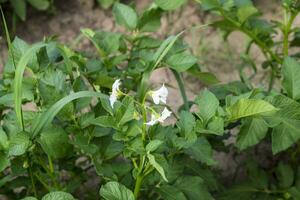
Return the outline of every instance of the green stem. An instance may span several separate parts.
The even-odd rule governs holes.
[[[176,71],[172,69],[172,71],[178,84],[180,91],[184,104],[185,111],[186,109],[188,112],[189,108],[189,104],[187,96],[185,90],[184,84],[181,76],[180,73],[179,73]]]
[[[31,160],[29,155],[27,152],[27,161],[29,165],[28,168],[27,172],[30,178],[33,192],[35,197],[37,198],[38,197],[37,195],[36,186],[35,188],[35,183],[33,175],[31,161],[29,160]]]
[[[54,169],[52,160],[50,156],[48,156],[48,160],[49,166],[50,177],[56,189],[59,189],[60,187],[56,179]]]
[[[134,196],[136,200],[138,199],[140,190],[142,185],[143,177],[144,176],[138,175],[137,179],[136,180],[134,191]]]
[[[285,26],[283,32],[283,54],[285,57],[289,55],[289,36],[293,22],[294,22],[294,20],[298,13],[292,13],[290,17],[288,17],[288,14],[286,9],[284,9],[284,24]]]
[[[275,54],[265,43],[258,38],[257,38],[255,34],[254,34],[250,31],[242,27],[240,23],[236,22],[235,20],[230,17],[229,18],[221,7],[220,11],[223,17],[234,25],[239,30],[244,33],[254,41],[263,52],[265,51],[266,52],[270,55],[272,59],[279,63],[282,63],[282,59]]]

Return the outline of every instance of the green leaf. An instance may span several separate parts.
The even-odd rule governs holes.
[[[210,194],[205,184],[201,178],[197,176],[182,176],[184,177],[179,177],[174,185],[178,188],[184,193],[188,200],[212,200],[214,199]]]
[[[158,6],[164,10],[174,10],[181,6],[185,3],[186,3],[186,0],[154,0],[154,1]]]
[[[228,122],[229,121],[233,121],[241,118],[253,116],[260,116],[268,114],[273,113],[279,109],[276,108],[271,104],[263,100],[255,99],[241,99],[233,105],[228,107],[227,110],[229,114]]]
[[[220,7],[220,3],[219,0],[195,0],[199,2],[204,10],[210,10],[215,9],[219,7]]]
[[[50,6],[50,2],[47,0],[27,0],[33,7],[39,10],[47,10]]]
[[[181,32],[175,36],[171,36],[169,37],[165,40],[163,42],[160,46],[156,52],[153,56],[154,65],[151,71],[157,67],[173,46],[177,40],[181,35],[184,32]]]
[[[180,114],[180,119],[176,124],[180,132],[180,135],[186,139],[190,139],[195,138],[197,137],[195,133],[195,127],[196,125],[195,118],[192,113],[191,113],[187,111],[182,111]]]
[[[184,52],[180,53],[174,54],[167,58],[166,61],[166,62],[170,67],[178,72],[182,72],[186,71],[190,68],[195,64],[197,63],[197,58],[188,53]]]
[[[80,91],[82,92],[73,93],[65,97],[58,101],[53,105],[45,112],[39,117],[35,123],[32,128],[33,136],[35,136],[46,126],[50,124],[54,118],[65,105],[76,99],[90,97],[106,98],[106,96],[101,93],[97,92],[85,91]]]
[[[159,146],[163,144],[163,141],[159,140],[151,140],[146,146],[146,151],[148,152],[152,152],[156,150]]]
[[[26,17],[26,1],[24,0],[10,0],[10,1],[15,13],[16,13],[18,17],[20,17],[21,20],[25,21]]]
[[[215,115],[217,110],[219,106],[219,102],[215,95],[211,92],[208,90],[206,89],[200,93],[197,97],[195,101],[198,106],[199,106],[199,110],[197,113],[202,120],[206,123]]]
[[[63,129],[56,127],[52,127],[42,132],[40,136],[39,141],[42,147],[46,154],[55,159],[59,159],[64,157],[68,155],[70,155],[72,146],[69,143],[69,138],[67,134],[68,133],[65,133]]]
[[[115,124],[115,119],[111,116],[102,116],[98,117],[94,119],[93,118],[90,122],[91,124],[103,127],[112,128],[117,128]]]
[[[293,98],[295,100],[299,100],[300,98],[300,65],[295,59],[288,57],[286,58],[285,58],[283,63],[282,70],[283,79],[282,84],[283,87],[286,91],[289,97]]]
[[[216,162],[213,158],[213,152],[212,148],[210,144],[205,137],[199,137],[195,143],[189,148],[185,150],[185,153],[189,155],[194,159],[201,162],[206,164],[210,166],[216,164]]]
[[[143,32],[153,32],[160,28],[161,24],[161,19],[162,13],[161,9],[155,8],[150,8],[144,12],[140,18],[138,24],[138,29]]]
[[[293,169],[290,165],[280,162],[277,167],[276,170],[276,177],[278,181],[280,188],[285,189],[291,187],[294,181],[294,173]]]
[[[197,78],[203,83],[206,85],[213,85],[219,83],[219,81],[215,75],[213,73],[209,72],[202,72],[195,70],[192,69],[194,68],[190,68],[187,72],[191,75]]]
[[[113,5],[113,3],[117,0],[97,0],[98,4],[99,2],[103,8],[106,9]]]
[[[45,195],[42,199],[43,200],[77,200],[70,194],[65,192],[59,191],[54,191],[56,192],[51,192]]]
[[[5,153],[0,151],[0,173],[10,165],[10,163],[8,158],[6,154]]]
[[[284,150],[285,150],[298,141],[300,137],[300,120],[296,120],[288,118],[281,118],[281,123],[280,125],[275,127],[272,132],[272,150],[273,154],[276,154]]]
[[[239,133],[238,133],[236,146],[241,150],[243,150],[249,147],[259,143],[266,135],[268,130],[268,126],[266,122],[263,119],[259,118],[252,118],[250,119],[246,119],[243,123],[243,124]]]
[[[8,153],[9,156],[19,156],[24,154],[30,146],[31,144],[30,138],[29,138],[28,134],[24,132],[21,132],[14,135],[14,136],[10,138],[9,148]]]
[[[14,96],[15,110],[18,122],[19,122],[20,127],[23,127],[22,112],[22,88],[23,76],[26,66],[30,60],[32,56],[36,54],[37,50],[41,49],[40,48],[45,46],[45,44],[43,43],[36,43],[36,44],[32,46],[23,54],[18,63],[16,67],[16,69],[14,81]]]
[[[218,117],[216,116],[212,118],[207,125],[207,129],[209,130],[208,134],[223,135],[224,133],[224,119],[222,117]]]
[[[180,190],[173,186],[169,185],[164,185],[162,186],[157,189],[159,193],[162,197],[165,200],[187,200],[187,199],[184,194]]]
[[[107,183],[101,187],[100,192],[100,196],[104,198],[106,200],[133,200],[135,199],[133,194],[131,190],[130,190],[123,185],[117,182],[109,182]]]
[[[113,13],[117,23],[120,25],[125,26],[127,29],[132,30],[136,28],[137,26],[138,21],[138,17],[134,9],[124,4],[119,3],[115,3],[113,9]]]
[[[287,97],[280,95],[273,98],[271,103],[275,106],[280,109],[275,115],[267,118],[266,119],[270,126],[274,127],[272,133],[272,149],[273,155],[288,148],[295,143],[300,139],[300,104],[297,102]]]
[[[148,153],[147,156],[148,159],[150,164],[154,167],[161,176],[167,183],[168,181],[165,174],[163,167],[158,163],[156,162],[155,158],[152,154]]]
[[[33,197],[26,197],[24,198],[20,199],[22,200],[39,200],[37,198]]]
[[[6,134],[2,128],[1,126],[0,128],[0,150],[5,150],[7,149],[9,145],[8,140],[8,138]]]
[[[258,13],[258,11],[254,6],[250,5],[248,6],[243,6],[238,9],[237,15],[240,22],[243,23],[247,20],[252,16]]]
[[[135,108],[134,105],[134,101],[133,99],[129,97],[125,97],[122,102],[121,106],[118,108],[116,108],[117,112],[116,113],[116,119],[118,126],[123,125],[128,122],[134,119]]]

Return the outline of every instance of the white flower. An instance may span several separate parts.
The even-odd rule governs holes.
[[[113,109],[113,106],[117,99],[119,90],[119,86],[121,85],[120,79],[118,79],[113,83],[112,88],[112,92],[109,98],[110,104]]]
[[[161,88],[155,91],[151,91],[151,93],[150,93],[153,99],[153,101],[155,104],[159,104],[161,102],[165,104],[166,104],[168,94],[168,90],[167,89],[164,85],[164,83]]]
[[[145,124],[151,126],[157,123],[158,122],[163,123],[167,118],[171,116],[172,112],[170,111],[165,107],[162,113],[160,114],[162,115],[153,115],[152,113],[151,117],[151,121],[150,121]]]

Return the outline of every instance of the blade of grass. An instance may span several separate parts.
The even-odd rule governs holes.
[[[173,46],[177,40],[183,33],[185,31],[183,31],[181,32],[175,36],[171,36],[164,41],[159,48],[155,54],[154,53],[153,59],[155,64],[154,65],[151,71],[155,69],[160,63],[165,56],[166,56],[169,51]]]
[[[106,98],[107,96],[103,94],[98,92],[88,91],[79,91],[81,92],[73,93],[61,99],[54,104],[45,112],[38,118],[36,122],[33,126],[32,130],[33,134],[33,137],[35,137],[41,130],[52,122],[54,118],[65,105],[76,99],[90,97]]]
[[[12,58],[13,64],[16,69],[14,58],[13,55],[13,51],[12,47],[11,40],[7,25],[6,20],[1,6],[0,4],[0,8],[2,19],[3,24],[6,37],[6,42],[7,42],[10,55]]]
[[[26,66],[32,57],[36,52],[38,50],[42,47],[46,45],[45,43],[37,43],[31,47],[23,54],[18,63],[16,67],[14,82],[13,88],[14,94],[14,101],[15,111],[18,123],[22,128],[24,131],[24,126],[22,112],[22,85],[23,77]]]

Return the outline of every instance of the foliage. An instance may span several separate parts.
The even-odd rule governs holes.
[[[74,199],[78,197],[86,199],[129,200],[138,199],[181,199],[185,200],[236,199],[300,199],[299,153],[300,125],[299,82],[300,73],[297,55],[290,55],[289,47],[297,41],[296,29],[292,27],[293,20],[298,13],[298,1],[283,1],[283,8],[286,19],[273,25],[260,19],[258,10],[250,0],[236,1],[203,0],[199,2],[203,9],[221,15],[223,19],[211,24],[229,33],[238,30],[252,38],[245,54],[251,60],[250,48],[255,43],[266,57],[263,67],[271,70],[271,77],[268,87],[255,87],[241,69],[241,81],[223,84],[209,85],[199,93],[195,99],[187,99],[182,74],[189,73],[204,82],[216,83],[214,75],[208,72],[202,72],[196,57],[191,54],[187,46],[181,38],[183,32],[163,40],[154,37],[152,33],[160,27],[160,20],[165,11],[176,9],[183,5],[185,1],[156,1],[139,15],[134,8],[118,2],[113,5],[112,11],[117,24],[126,29],[126,33],[107,32],[100,30],[82,29],[82,33],[95,47],[95,52],[78,52],[65,45],[59,43],[52,38],[47,38],[42,42],[31,45],[16,37],[11,44],[7,36],[10,51],[0,84],[0,181],[1,193],[12,199]],[[177,80],[184,104],[176,111],[168,107],[168,83],[163,84],[158,90],[149,84],[151,73],[160,68],[165,68],[171,71]],[[228,153],[230,150],[245,155],[245,159],[238,164],[246,176],[241,182],[232,177],[230,187],[224,186],[218,165],[220,164],[214,156],[216,152]],[[262,144],[272,151],[271,166],[264,166],[259,162],[260,156],[253,153]],[[85,188],[88,192],[83,196],[77,195],[91,178],[89,172],[95,172],[100,179],[93,188]],[[282,30],[284,37],[283,42],[275,42],[273,38],[276,28]],[[228,145],[223,144],[230,137],[237,141]],[[167,118],[171,118],[175,123],[163,123]],[[295,33],[294,41],[290,42],[288,36]],[[281,81],[278,85],[273,84],[276,77]],[[275,51],[281,46],[282,52]]]
[[[43,11],[50,9],[53,3],[53,0],[0,0],[0,5],[6,6],[4,5],[6,4],[10,4],[15,15],[23,21],[27,20],[26,19],[27,13],[27,9],[25,8],[29,5],[38,10]]]

